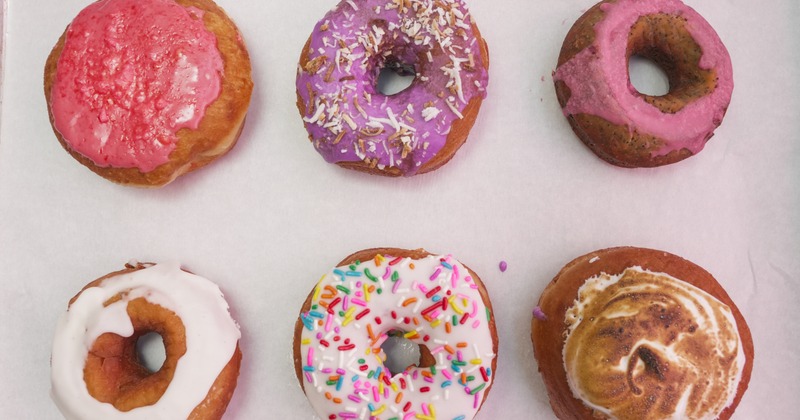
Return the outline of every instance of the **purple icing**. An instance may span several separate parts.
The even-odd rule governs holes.
[[[463,117],[462,112],[472,98],[485,98],[488,74],[480,46],[473,30],[474,23],[463,0],[413,0],[409,1],[375,0],[344,0],[328,13],[315,27],[311,37],[308,64],[298,69],[297,91],[305,107],[304,121],[312,143],[327,162],[364,162],[379,169],[396,168],[405,176],[411,176],[442,149],[454,121]],[[413,66],[417,74],[410,87],[392,96],[385,96],[376,90],[376,82],[382,67]]]

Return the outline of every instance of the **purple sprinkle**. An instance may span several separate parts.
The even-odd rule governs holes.
[[[499,268],[501,272],[505,272],[507,270],[507,266],[508,266],[506,261],[501,261],[499,264]]]
[[[545,321],[547,320],[547,316],[545,314],[539,306],[536,306],[533,310],[533,317],[539,320]]]

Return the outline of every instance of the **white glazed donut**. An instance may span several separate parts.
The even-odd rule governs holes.
[[[229,308],[219,288],[209,280],[182,270],[178,263],[128,265],[127,269],[107,275],[89,284],[71,301],[68,309],[60,318],[54,340],[51,362],[52,376],[52,397],[66,419],[219,419],[224,412],[235,388],[241,359],[238,343],[241,336],[238,326],[229,313]],[[159,333],[164,341],[166,360],[158,372],[151,372],[141,365],[136,352],[136,339],[149,332]]]
[[[489,299],[483,284],[476,274],[450,256],[433,255],[421,250],[414,251],[384,248],[361,251],[349,257],[321,279],[305,303],[296,326],[294,353],[298,379],[314,409],[322,419],[434,419],[471,419],[481,407],[493,382],[496,365],[497,337]],[[399,331],[419,347],[422,354],[420,362],[392,375],[385,364],[387,356],[381,346],[391,333]]]

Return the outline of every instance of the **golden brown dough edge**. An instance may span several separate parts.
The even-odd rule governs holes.
[[[573,395],[567,382],[562,356],[563,352],[565,328],[564,320],[566,312],[576,299],[578,290],[586,280],[601,273],[620,274],[628,267],[639,266],[647,270],[666,273],[702,289],[727,305],[732,311],[743,346],[746,361],[733,403],[720,413],[720,420],[730,419],[748,386],[752,371],[754,358],[754,347],[750,330],[742,314],[720,284],[703,268],[683,258],[663,251],[632,247],[618,247],[595,251],[575,259],[566,265],[543,291],[538,303],[548,320],[532,319],[531,337],[538,366],[547,390],[551,406],[556,416],[562,419],[587,419],[604,418],[601,414],[596,414]]]
[[[362,250],[352,254],[342,260],[336,267],[352,264],[357,261],[365,261],[373,259],[377,254],[408,258],[416,260],[422,259],[433,254],[423,249],[410,250],[400,248],[382,247]],[[498,339],[493,308],[483,281],[474,271],[461,262],[468,271],[477,286],[483,301],[491,315],[489,326],[492,339],[494,356],[491,367],[493,379],[491,384],[485,389],[481,405],[487,400],[490,391],[495,381],[494,379],[497,369]],[[293,355],[296,377],[301,387],[304,391],[302,371],[302,357],[300,353],[300,344],[303,325],[299,318],[299,314],[310,310],[314,289],[313,287],[299,312],[294,331],[293,346]]]
[[[237,385],[239,372],[242,358],[242,354],[238,341],[236,347],[230,360],[221,371],[212,385],[203,401],[198,404],[189,416],[188,420],[217,420],[221,419],[228,406]],[[68,308],[74,303],[83,291],[89,288],[98,286],[105,280],[121,275],[144,269],[151,265],[151,263],[130,263],[125,265],[124,269],[112,272],[101,277],[89,283],[80,290],[68,303]]]
[[[443,147],[434,158],[422,165],[415,175],[418,175],[434,171],[451,160],[455,154],[466,141],[476,119],[484,98],[477,96],[472,98],[462,112],[463,118],[454,121],[445,143]],[[355,162],[339,162],[335,164],[341,167],[375,175],[390,177],[399,177],[404,174],[396,167],[388,167],[382,170],[363,161]],[[488,45],[478,29],[477,25],[473,23],[472,28],[479,45],[484,61],[484,67],[488,72],[490,59]],[[310,35],[303,48],[299,62],[300,68],[304,68],[309,60],[311,37]],[[306,107],[299,92],[297,92],[297,105],[301,118],[306,116]]]
[[[197,130],[182,129],[177,132],[178,143],[170,155],[168,162],[144,174],[137,168],[98,167],[94,162],[72,149],[55,127],[51,106],[51,92],[55,79],[58,61],[64,46],[66,31],[62,34],[47,59],[44,71],[44,90],[50,122],[55,135],[64,149],[75,159],[100,176],[118,184],[146,188],[165,186],[179,176],[204,166],[228,152],[236,143],[243,128],[253,88],[250,59],[243,39],[237,27],[224,11],[211,0],[174,0],[185,7],[193,6],[205,12],[203,19],[206,28],[216,36],[219,50],[223,60],[223,70],[220,95],[206,110]]]

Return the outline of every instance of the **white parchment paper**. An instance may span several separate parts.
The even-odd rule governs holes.
[[[61,149],[50,128],[42,88],[43,63],[64,28],[88,0],[11,0],[8,9],[0,147],[0,418],[50,419],[60,417],[49,397],[49,356],[55,322],[71,297],[91,280],[119,268],[133,257],[143,261],[180,260],[188,269],[216,281],[226,294],[243,329],[244,359],[239,384],[226,419],[315,418],[295,379],[291,356],[292,331],[299,307],[319,276],[343,257],[359,249],[380,246],[416,247],[455,255],[483,277],[495,305],[500,344],[496,385],[478,418],[553,419],[529,338],[531,311],[544,287],[566,262],[591,250],[629,244],[671,251],[704,267],[724,285],[747,319],[755,339],[756,361],[750,385],[735,418],[790,419],[800,414],[800,304],[800,117],[800,30],[800,3],[794,0],[688,0],[715,27],[732,55],[736,86],[726,119],[702,153],[681,163],[657,169],[629,170],[613,167],[594,156],[572,133],[556,102],[551,76],[563,38],[571,25],[594,0],[471,0],[471,10],[491,49],[490,91],[468,141],[449,164],[434,173],[409,179],[384,179],[347,171],[325,163],[308,142],[295,105],[295,66],[303,45],[316,21],[335,4],[333,0],[262,1],[218,0],[241,28],[253,61],[255,91],[246,126],[236,149],[219,161],[160,190],[137,190],[111,184],[82,167]],[[498,270],[500,260],[509,262],[506,273]]]

